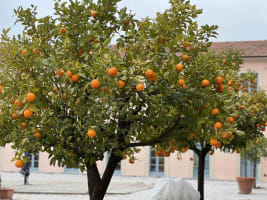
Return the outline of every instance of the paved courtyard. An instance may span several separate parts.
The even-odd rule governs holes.
[[[7,173],[1,172],[3,187],[11,187],[15,188],[14,200],[89,200],[88,195],[86,175],[84,174],[49,174],[35,173],[30,175],[30,185],[23,186],[23,176],[18,173]],[[155,177],[136,177],[114,176],[107,194],[105,200],[149,200],[154,184],[160,179]],[[216,181],[210,180],[205,183],[206,200],[267,200],[267,183],[260,182],[257,184],[263,188],[253,190],[252,194],[246,195],[241,195],[237,193],[238,191],[237,183],[234,181]],[[190,183],[196,188],[196,180],[186,180]]]

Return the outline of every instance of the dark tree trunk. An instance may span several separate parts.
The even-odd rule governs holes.
[[[199,157],[198,168],[198,190],[200,193],[200,200],[204,200],[204,178],[205,162],[205,158],[206,154],[202,154],[204,153],[201,151],[198,157]]]
[[[106,193],[112,177],[118,163],[119,162],[121,161],[121,158],[111,153],[109,160],[104,173],[102,179],[101,178],[99,172],[97,168],[96,163],[92,164],[88,163],[87,166],[87,174],[88,188],[90,200],[103,200]]]
[[[246,149],[246,145],[244,148],[245,164],[245,177],[247,177],[247,158]]]
[[[205,164],[205,158],[207,154],[211,149],[211,147],[210,145],[206,145],[206,146],[201,148],[201,150],[195,147],[195,146],[189,148],[192,150],[198,155],[198,190],[200,194],[200,200],[204,200],[204,182]]]
[[[253,177],[255,178],[255,182],[254,183],[253,188],[256,188],[256,173],[257,165],[257,161],[254,161],[253,168]]]

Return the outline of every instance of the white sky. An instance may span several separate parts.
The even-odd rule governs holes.
[[[195,0],[191,0],[192,3],[197,5],[198,8],[202,8],[204,12],[198,19],[200,25],[207,24],[215,24],[219,25],[219,37],[214,41],[233,41],[256,40],[267,40],[267,0]],[[40,16],[51,15],[53,12],[53,0],[0,0],[0,31],[4,28],[12,27],[11,34],[18,34],[22,27],[14,27],[13,24],[15,20],[13,9],[21,5],[25,8],[30,6],[30,4],[34,4],[38,6],[38,11]],[[168,0],[122,0],[119,5],[120,7],[125,6],[134,12],[138,18],[149,16],[150,17],[154,17],[157,11],[162,11],[169,7]]]

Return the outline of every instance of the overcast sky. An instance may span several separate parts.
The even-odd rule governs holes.
[[[197,5],[198,8],[202,8],[204,13],[198,18],[199,24],[215,24],[219,25],[219,37],[214,41],[233,41],[256,40],[267,40],[267,0],[195,0],[191,0],[192,3]],[[15,19],[13,12],[13,9],[21,5],[25,8],[30,6],[30,4],[34,4],[38,6],[39,16],[51,15],[53,12],[53,0],[0,0],[0,31],[4,28],[12,27],[11,34],[16,34],[20,32],[21,28],[13,26]],[[169,7],[168,0],[122,0],[119,7],[125,6],[134,12],[138,18],[146,17],[147,16],[154,17],[157,11],[162,11]]]

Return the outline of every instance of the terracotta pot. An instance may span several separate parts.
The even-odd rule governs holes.
[[[251,193],[253,185],[255,181],[255,178],[253,177],[238,177],[236,178],[238,183],[239,189],[239,193],[242,194],[247,194]]]
[[[0,188],[0,199],[12,199],[13,193],[14,193],[14,189],[8,188]]]

